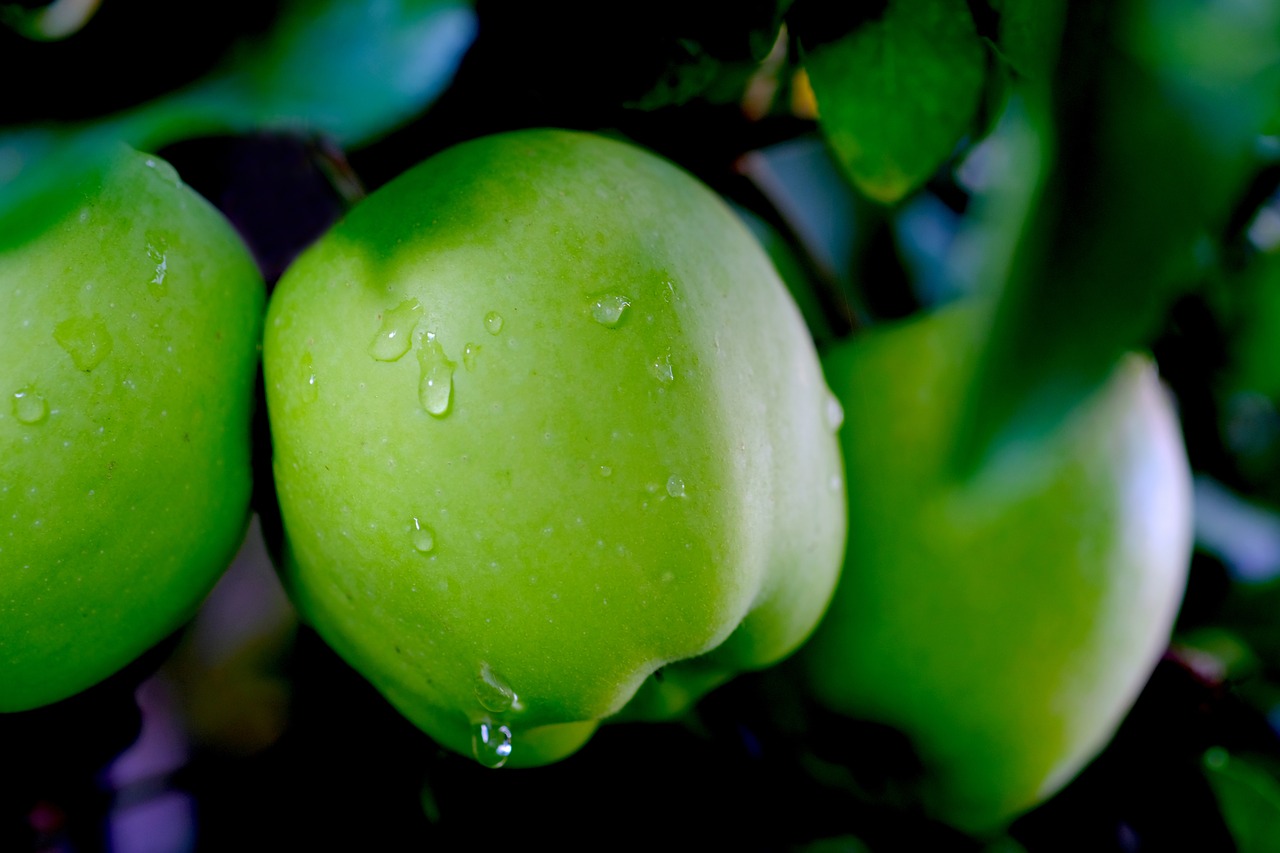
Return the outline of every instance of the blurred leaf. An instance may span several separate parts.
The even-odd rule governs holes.
[[[1222,224],[1254,161],[1255,142],[1278,92],[1276,70],[1280,61],[1280,8],[1276,4],[1244,3],[1203,4],[1195,0],[1131,0],[1107,6],[1069,4],[1062,56],[1054,83],[1052,123],[1044,116],[1038,126],[1056,157],[1015,251],[958,442],[956,461],[960,470],[971,470],[1001,444],[1031,439],[1052,428],[1068,410],[1103,381],[1123,351],[1144,345],[1158,326],[1168,301],[1213,255],[1207,232]],[[1032,85],[1027,91],[1033,109],[1044,102]],[[1057,129],[1052,146],[1047,136],[1050,123]]]
[[[688,39],[680,39],[677,44],[681,55],[671,61],[667,69],[655,85],[640,98],[625,104],[628,108],[648,111],[686,103],[698,97],[713,103],[726,103],[738,100],[757,67],[756,63],[734,62],[723,62],[704,50],[699,43]]]
[[[81,126],[16,130],[0,136],[0,249],[40,229],[72,202],[71,186],[102,164],[110,145],[120,141],[149,152],[176,141],[197,136],[275,129],[328,135],[345,147],[365,143],[421,112],[446,87],[475,33],[475,15],[466,0],[322,0],[295,0],[265,42],[245,45],[220,71],[188,87],[121,114]]]
[[[7,25],[27,38],[39,41],[53,41],[69,37],[79,31],[93,16],[100,4],[100,0],[53,0],[43,7],[32,9],[18,3],[0,5],[0,23]]]
[[[1197,545],[1220,559],[1234,579],[1246,583],[1260,583],[1280,578],[1280,516],[1270,509],[1247,501],[1209,477],[1201,475],[1194,480],[1195,534]]]
[[[717,105],[740,101],[749,83],[769,56],[779,44],[783,15],[792,0],[754,0],[732,3],[721,0],[717,3],[651,8],[651,14],[668,16],[659,29],[671,31],[652,45],[649,52],[656,53],[662,63],[657,81],[640,96],[624,103],[627,108],[649,111],[684,104],[698,98]]]
[[[834,339],[834,333],[818,298],[814,283],[795,252],[779,232],[763,219],[747,209],[735,206],[735,211],[753,233],[764,248],[796,303],[812,336],[820,349]]]
[[[1066,9],[1066,0],[990,0],[990,5],[999,15],[999,49],[1001,54],[1018,73],[1031,79],[1045,79],[1051,74],[1057,55]]]
[[[846,174],[865,195],[885,204],[897,201],[928,179],[951,154],[959,140],[968,130],[981,96],[986,56],[965,0],[891,0],[882,19],[868,22],[841,39],[805,50],[804,64],[817,101],[821,128]]]
[[[751,55],[755,60],[762,61],[770,54],[781,33],[785,15],[795,0],[774,0],[769,4],[773,11],[773,17],[770,26],[754,28],[749,37]]]
[[[1219,802],[1223,817],[1228,826],[1239,853],[1273,853],[1280,850],[1280,784],[1272,775],[1237,756],[1231,756],[1223,748],[1213,748],[1206,753],[1203,762],[1207,778]]]
[[[871,204],[861,200],[841,176],[826,147],[815,137],[799,137],[749,152],[738,161],[738,168],[773,206],[809,261],[818,283],[824,285],[831,297],[825,302],[835,312],[826,316],[838,335],[847,333],[849,327],[860,322],[863,310],[855,283],[854,260],[857,236],[866,229],[862,217]]]
[[[72,208],[79,200],[82,185],[107,163],[119,140],[114,126],[104,123],[80,131],[59,129],[25,129],[0,135],[0,252],[19,244],[37,234]]]
[[[447,85],[475,35],[475,14],[466,0],[324,0],[294,0],[271,36],[261,44],[250,45],[222,71],[151,107],[153,112],[172,110],[188,115],[204,114],[223,131],[278,129],[325,133],[346,148],[366,143],[421,112]]]
[[[1248,266],[1219,293],[1219,316],[1227,323],[1231,353],[1231,384],[1235,389],[1257,392],[1273,399],[1280,397],[1280,252],[1255,254]]]

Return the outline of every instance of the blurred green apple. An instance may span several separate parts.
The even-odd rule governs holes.
[[[547,764],[579,748],[602,719],[628,708],[629,717],[669,717],[738,670],[765,666],[790,653],[807,636],[828,602],[844,545],[845,507],[831,393],[797,309],[758,244],[716,195],[673,165],[633,146],[586,134],[544,130],[484,137],[438,155],[370,196],[287,271],[269,307],[264,357],[277,482],[288,542],[283,574],[301,611],[330,643],[414,722],[442,744],[491,764]]]
[[[841,434],[850,498],[849,546],[842,578],[828,615],[799,660],[819,701],[840,714],[895,726],[911,738],[926,770],[922,796],[936,814],[971,833],[991,830],[1055,792],[1106,744],[1165,650],[1186,583],[1191,544],[1190,473],[1175,411],[1148,358],[1126,357],[1096,396],[1038,444],[1010,448],[967,483],[949,480],[947,458],[984,316],[971,305],[872,331],[833,350],[823,359],[826,375],[847,413]]]
[[[38,236],[0,252],[0,554],[0,712],[22,711],[68,697],[119,669],[187,620],[232,559],[246,528],[251,483],[250,422],[265,294],[256,266],[230,225],[161,159],[122,148],[103,171],[86,180],[70,213]]]

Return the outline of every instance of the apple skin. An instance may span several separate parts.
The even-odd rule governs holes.
[[[841,715],[893,725],[911,738],[926,770],[922,796],[932,812],[974,834],[994,829],[1055,792],[1103,748],[1144,685],[1167,644],[1185,587],[1192,541],[1190,472],[1175,411],[1148,358],[1127,356],[1097,395],[1039,445],[1012,449],[966,484],[947,479],[945,461],[984,316],[971,304],[874,330],[823,355],[824,369],[847,414],[841,433],[850,497],[849,546],[842,578],[828,614],[798,660],[819,702]]]
[[[796,649],[819,619],[834,586],[846,525],[839,452],[829,414],[833,399],[798,311],[761,248],[717,196],[681,170],[636,147],[586,134],[538,129],[473,140],[435,156],[372,195],[290,267],[269,306],[264,357],[276,479],[286,532],[285,582],[303,615],[406,716],[440,743],[490,764],[538,765],[569,755],[640,690],[629,718],[672,716],[737,671],[771,664]]]
[[[247,526],[251,485],[250,425],[265,299],[263,282],[249,253],[229,224],[161,159],[121,147],[105,169],[76,190],[82,195],[69,214],[35,238],[0,252],[0,552],[0,713],[25,710],[66,698],[115,672],[186,621],[233,558]]]

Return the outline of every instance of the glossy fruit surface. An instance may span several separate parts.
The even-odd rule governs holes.
[[[636,717],[668,717],[735,672],[772,663],[798,646],[828,602],[844,541],[845,515],[832,399],[799,313],[757,243],[715,195],[676,167],[635,147],[586,134],[531,130],[475,140],[438,155],[372,195],[290,269],[272,299],[266,332],[265,363],[278,486],[289,546],[283,574],[299,607],[332,645],[414,722],[441,743],[490,763],[540,764],[563,758],[640,691],[627,713]]]
[[[0,253],[0,553],[0,711],[24,710],[61,699],[103,679],[171,632],[190,616],[232,558],[245,531],[250,490],[250,419],[264,303],[264,287],[252,259],[228,223],[158,158],[122,149],[103,173],[87,181],[74,210],[40,236]]]
[[[969,483],[953,483],[942,473],[982,315],[973,309],[950,309],[896,326],[878,329],[829,353],[823,367],[847,414],[841,437],[851,500],[849,547],[840,585],[829,613],[801,658],[818,699],[838,713],[892,725],[910,736],[925,768],[924,797],[937,814],[966,830],[984,832],[1055,792],[1106,744],[1165,649],[1185,585],[1191,545],[1190,475],[1175,411],[1149,360],[1132,355],[1119,366],[1099,394],[1038,445],[1011,449]]]

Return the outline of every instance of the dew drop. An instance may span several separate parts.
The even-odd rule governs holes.
[[[499,714],[505,713],[513,708],[518,700],[514,691],[499,677],[490,668],[486,662],[481,667],[475,686],[475,692],[477,699],[484,708],[492,713]]]
[[[473,725],[472,740],[473,754],[477,761],[484,766],[495,769],[504,765],[510,756],[512,749],[512,737],[510,729],[504,725],[496,725],[487,719]]]
[[[411,346],[411,334],[422,308],[417,299],[409,299],[402,302],[395,308],[384,312],[381,324],[368,349],[369,353],[376,361],[394,362],[408,352]]]
[[[29,385],[13,394],[12,407],[14,417],[21,423],[31,425],[42,423],[48,416],[48,406],[46,400],[36,392],[34,386]]]
[[[592,298],[591,307],[591,315],[596,322],[608,328],[616,328],[619,324],[626,309],[631,304],[631,300],[624,295],[613,293],[603,293]]]
[[[481,348],[480,345],[473,343],[468,343],[464,345],[463,358],[464,365],[468,371],[474,370],[476,358]]]
[[[428,526],[421,524],[418,518],[412,518],[411,540],[415,549],[420,553],[427,554],[434,550],[435,544],[435,536],[433,530]]]
[[[148,281],[148,288],[153,295],[157,297],[163,296],[168,292],[168,287],[165,281],[167,273],[167,250],[163,240],[148,241],[146,249],[148,256],[154,267],[153,277]]]
[[[828,393],[825,404],[825,409],[824,413],[826,423],[830,431],[835,432],[839,430],[844,420],[844,411],[838,399],[834,394]]]
[[[302,382],[301,399],[306,403],[314,402],[318,396],[318,381],[313,362],[313,355],[309,352],[305,352],[301,358],[300,369],[300,374]]]
[[[651,371],[656,378],[661,382],[665,384],[669,383],[673,380],[674,376],[670,352],[655,359],[651,366]]]
[[[503,328],[504,320],[496,311],[489,311],[484,318],[484,324],[486,329],[490,334],[495,335],[499,334]]]
[[[427,332],[418,334],[418,345],[417,355],[421,371],[418,393],[420,403],[424,410],[435,417],[442,418],[448,414],[451,405],[452,379],[456,364],[448,358],[434,333]]]
[[[610,466],[606,465],[600,465],[599,468],[599,472],[601,476],[607,478],[611,476],[613,472],[613,470]]]
[[[666,490],[669,496],[676,498],[686,498],[686,487],[683,479],[675,475],[671,475],[666,484]]]
[[[171,164],[164,160],[153,158],[147,158],[144,162],[147,167],[156,171],[163,179],[172,184],[177,185],[180,183],[180,176],[176,170]]]
[[[113,346],[113,341],[103,321],[96,315],[92,317],[73,317],[58,323],[54,330],[54,338],[72,359],[77,369],[87,372],[92,371],[109,355]]]

